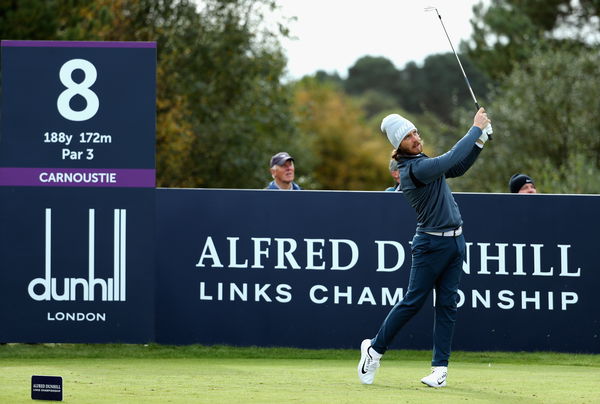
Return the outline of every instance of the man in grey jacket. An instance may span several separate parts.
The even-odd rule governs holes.
[[[375,338],[363,340],[361,344],[361,357],[358,367],[359,380],[365,384],[372,384],[381,358],[396,335],[411,318],[421,309],[432,289],[435,289],[435,297],[432,373],[420,380],[430,387],[446,387],[447,370],[457,309],[458,289],[465,252],[465,242],[462,233],[462,217],[445,178],[461,176],[472,166],[488,139],[487,127],[491,123],[482,107],[476,114],[471,129],[449,151],[433,159],[425,155],[419,133],[411,122],[397,114],[389,115],[383,119],[381,129],[395,148],[391,157],[399,162],[401,191],[417,214],[417,228],[412,244],[412,263],[408,287],[403,299],[392,308],[383,322]]]

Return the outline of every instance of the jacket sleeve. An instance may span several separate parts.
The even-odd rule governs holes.
[[[467,157],[457,164],[449,169],[445,174],[447,178],[452,178],[461,176],[465,174],[469,168],[473,165],[482,149],[474,144],[471,151]]]
[[[480,152],[472,150],[475,148],[480,149],[474,145],[482,132],[480,128],[473,126],[449,151],[435,158],[420,159],[413,164],[413,174],[417,179],[426,184],[432,182],[449,171],[453,174],[460,173],[461,176],[473,163]]]

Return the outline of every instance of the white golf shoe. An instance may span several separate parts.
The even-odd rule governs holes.
[[[431,387],[438,388],[446,386],[447,370],[447,366],[440,366],[438,367],[432,367],[432,372],[427,376],[421,379],[421,382]]]
[[[361,358],[358,365],[358,376],[361,383],[366,384],[372,384],[378,367],[380,366],[380,359],[383,355],[378,353],[371,347],[371,339],[364,339],[361,344]]]

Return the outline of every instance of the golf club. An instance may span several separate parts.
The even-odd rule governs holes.
[[[456,51],[455,50],[451,40],[446,29],[441,16],[438,11],[436,7],[429,6],[425,8],[425,12],[435,11],[439,19],[447,38],[453,52],[456,58],[464,78],[473,100],[475,104],[477,110],[479,110],[480,106],[476,98],[464,69]],[[493,131],[490,123],[485,129],[487,133],[490,140],[492,139],[492,135]]]

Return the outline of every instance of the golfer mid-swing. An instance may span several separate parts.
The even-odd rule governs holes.
[[[432,289],[436,292],[434,321],[432,373],[420,380],[430,387],[446,387],[447,370],[457,308],[458,289],[465,252],[465,242],[462,233],[462,219],[457,205],[446,182],[446,178],[461,176],[473,165],[488,137],[485,128],[491,123],[482,107],[474,117],[473,125],[465,136],[456,143],[453,148],[441,156],[430,158],[422,153],[422,143],[419,133],[411,122],[397,114],[389,115],[382,120],[381,129],[394,147],[392,157],[399,162],[401,191],[417,214],[417,226],[412,245],[412,263],[407,291],[403,298],[392,308],[383,322],[375,338],[362,340],[361,357],[358,367],[358,377],[363,384],[372,384],[381,358],[398,332],[422,307]]]

